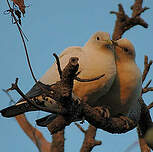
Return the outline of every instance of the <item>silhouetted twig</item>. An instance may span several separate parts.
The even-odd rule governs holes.
[[[144,27],[144,28],[148,28],[148,24],[140,17],[141,14],[148,9],[150,8],[146,7],[142,8],[142,4],[143,0],[135,0],[135,2],[133,6],[131,8],[133,12],[132,11],[132,16],[130,17],[126,14],[122,5],[123,4],[119,4],[118,7],[118,12],[112,11],[109,13],[114,14],[115,14],[117,18],[115,24],[114,30],[112,38],[114,39],[112,40],[117,40],[121,38],[123,34],[131,28],[137,25],[140,25]]]
[[[16,24],[20,34],[24,47],[25,51],[28,64],[31,74],[35,82],[37,83],[37,79],[36,79],[34,74],[32,68],[30,61],[30,59],[28,53],[28,52],[24,38],[24,36],[19,24],[18,25],[18,20],[16,18],[14,14],[14,12],[10,5],[9,1],[7,0],[8,5],[10,10],[8,10],[12,13],[11,14],[15,21],[15,25]]]

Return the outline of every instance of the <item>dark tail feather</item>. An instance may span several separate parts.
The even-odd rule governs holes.
[[[51,114],[47,116],[39,119],[35,121],[37,122],[36,123],[38,126],[45,127],[54,120],[57,116],[56,114]]]
[[[12,117],[13,117],[24,113],[29,111],[33,111],[38,110],[30,104],[28,103],[24,103],[19,105],[14,105],[4,109],[0,111],[0,113],[1,113],[3,117],[9,117],[7,118]]]

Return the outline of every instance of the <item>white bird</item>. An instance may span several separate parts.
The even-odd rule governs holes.
[[[108,33],[104,32],[96,32],[88,41],[83,47],[70,47],[64,50],[59,57],[62,69],[66,66],[69,61],[70,57],[78,57],[79,59],[79,69],[80,73],[78,76],[82,79],[90,79],[94,78],[103,74],[105,74],[105,76],[97,80],[89,82],[79,82],[75,80],[74,82],[74,86],[73,91],[74,95],[81,99],[81,100],[85,100],[89,103],[94,102],[97,106],[97,99],[99,98],[108,92],[111,87],[116,75],[116,69],[114,51],[110,44],[110,37]],[[35,98],[41,100],[42,100],[42,89],[38,86],[41,85],[47,88],[49,84],[50,85],[53,84],[60,80],[59,74],[57,69],[57,65],[54,63],[51,67],[43,76],[39,81],[39,85],[35,84],[31,90],[26,94],[30,99]],[[37,110],[27,102],[22,99],[15,105],[7,108],[1,111],[2,115],[6,117],[11,117],[28,111]]]
[[[103,106],[108,106],[110,110],[111,116],[124,115],[125,117],[125,115],[134,120],[138,122],[140,116],[141,108],[139,103],[138,100],[141,96],[142,86],[142,75],[136,63],[135,62],[135,57],[136,55],[134,47],[130,41],[126,39],[118,39],[120,40],[116,41],[117,45],[115,50],[116,72],[116,76],[111,88],[107,94],[101,97],[98,101],[98,105]]]
[[[113,118],[114,117],[126,116],[131,119],[138,123],[140,117],[141,111],[141,107],[138,101],[138,100],[141,96],[142,86],[142,75],[136,63],[135,62],[135,57],[136,55],[134,47],[130,41],[126,39],[120,39],[114,43],[118,44],[117,45],[115,49],[115,55],[116,75],[114,70],[114,75],[111,80],[111,82],[109,86],[107,91],[99,91],[100,96],[96,96],[98,92],[93,93],[89,96],[87,96],[90,99],[87,99],[87,103],[93,107],[98,106],[102,106],[109,109],[110,114]],[[74,91],[78,97],[82,97],[85,98],[86,96],[84,96],[83,92],[87,86],[82,86],[77,82],[77,83],[74,87]],[[37,124],[44,126],[48,124],[54,117],[55,119],[55,115],[50,115],[48,116],[37,120]],[[92,92],[94,92],[96,88],[90,86],[92,90]],[[97,82],[93,82],[90,84],[96,84],[95,87],[99,85],[95,83]],[[95,66],[98,65],[96,62]],[[81,84],[86,85],[86,83]],[[113,79],[113,83],[112,82]]]

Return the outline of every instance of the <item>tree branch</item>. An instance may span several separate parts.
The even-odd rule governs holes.
[[[52,135],[52,141],[51,148],[50,152],[64,152],[64,140],[65,142],[64,134],[64,130],[62,130],[58,132],[57,133]]]
[[[20,115],[19,115],[15,117],[18,123],[23,130],[29,138],[33,141],[39,150],[41,152],[64,152],[64,130],[60,131],[52,136],[52,143],[48,142],[44,137],[43,135],[39,130],[32,126],[26,118],[24,114]]]
[[[86,129],[85,131],[84,129],[80,124],[76,123],[74,124],[79,128],[82,133],[86,133]]]
[[[35,128],[29,123],[24,114],[20,114],[22,115],[19,115],[15,117],[18,123],[23,130],[26,134],[35,144],[36,145],[40,152],[50,152],[51,143],[50,143],[45,139],[43,135],[39,130]]]
[[[24,47],[27,60],[30,71],[33,78],[36,83],[37,83],[37,79],[36,79],[34,74],[32,68],[30,61],[30,59],[28,53],[28,52],[24,38],[24,36],[21,28],[19,24],[18,23],[18,19],[17,21],[15,14],[14,16],[14,11],[11,7],[9,1],[7,0],[7,3],[9,7],[9,12],[11,12],[11,15],[15,21],[15,25],[16,24],[20,34]]]
[[[148,61],[148,56],[145,56],[144,63],[144,69],[142,77],[142,82],[144,82],[144,80],[145,80],[148,73],[153,62],[153,60]]]
[[[102,144],[102,142],[100,141],[95,140],[95,139],[97,128],[93,127],[95,126],[89,125],[88,129],[85,131],[85,135],[83,144],[81,148],[80,152],[88,152],[92,151],[92,150],[94,147]]]
[[[150,8],[146,7],[142,8],[142,4],[143,0],[135,0],[135,2],[133,6],[130,8],[133,10],[132,15],[132,17],[130,17],[126,14],[122,5],[123,4],[119,4],[118,7],[118,12],[112,11],[109,13],[114,14],[115,14],[117,18],[115,22],[114,32],[113,33],[113,37],[112,35],[113,40],[117,40],[121,38],[123,34],[131,28],[137,25],[139,25],[145,28],[148,28],[148,24],[139,16],[148,9]]]

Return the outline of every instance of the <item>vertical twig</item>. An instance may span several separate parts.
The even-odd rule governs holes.
[[[11,14],[15,21],[15,25],[16,24],[20,34],[24,47],[25,51],[28,64],[28,65],[30,69],[31,74],[35,82],[37,83],[37,79],[36,79],[34,74],[32,68],[29,57],[28,52],[24,38],[23,33],[18,23],[18,21],[15,16],[13,10],[10,5],[8,0],[7,1],[8,5],[10,10],[8,10],[12,13]]]

